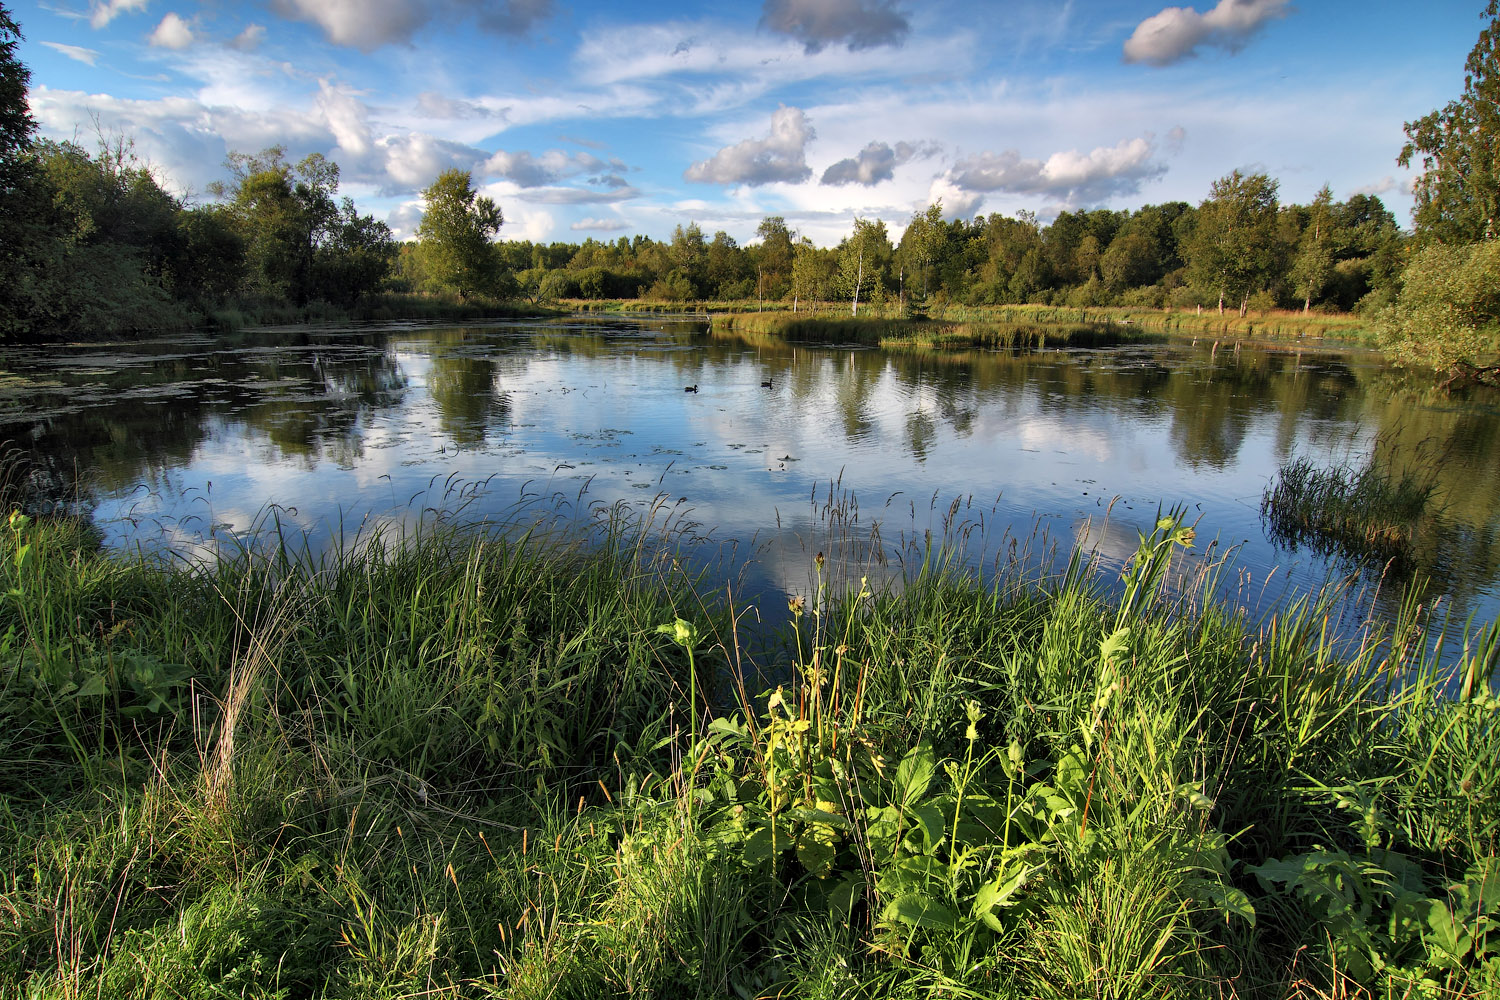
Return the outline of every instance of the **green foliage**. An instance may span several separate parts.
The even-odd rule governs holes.
[[[1222,314],[1225,300],[1238,301],[1242,317],[1248,297],[1267,283],[1278,262],[1279,247],[1275,238],[1277,207],[1277,183],[1264,174],[1243,175],[1237,170],[1213,183],[1209,198],[1199,208],[1192,240],[1186,248],[1189,272],[1196,282],[1219,293],[1218,308]]]
[[[1493,137],[1500,125],[1500,21],[1500,4],[1490,0],[1480,15],[1488,21],[1465,62],[1465,93],[1444,107],[1405,125],[1407,140],[1397,160],[1401,166],[1410,166],[1414,159],[1421,161],[1422,172],[1416,180],[1413,219],[1419,232],[1445,242],[1462,243],[1496,238],[1496,217],[1500,209],[1500,155],[1494,147]]]
[[[473,188],[469,172],[454,168],[445,171],[422,193],[426,207],[418,231],[428,267],[439,284],[457,291],[461,298],[494,292],[499,275],[491,241],[503,224],[503,214],[491,199],[480,196]]]
[[[1488,240],[1470,244],[1431,243],[1416,250],[1401,274],[1400,291],[1395,304],[1380,315],[1381,347],[1400,364],[1484,378],[1500,352],[1500,241]]]

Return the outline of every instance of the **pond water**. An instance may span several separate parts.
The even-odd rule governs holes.
[[[765,595],[770,618],[784,595],[808,591],[813,555],[826,550],[845,576],[898,577],[936,541],[963,542],[964,558],[989,569],[1006,560],[1037,564],[1082,542],[1106,564],[1121,564],[1163,509],[1181,505],[1198,528],[1200,559],[1234,553],[1223,578],[1234,598],[1262,611],[1350,572],[1349,563],[1270,538],[1260,516],[1261,496],[1282,462],[1295,455],[1327,463],[1358,462],[1377,445],[1402,462],[1436,469],[1439,510],[1421,524],[1416,559],[1427,603],[1443,609],[1450,633],[1499,616],[1500,406],[1491,394],[1454,398],[1394,374],[1366,354],[1160,341],[1068,349],[897,353],[857,347],[797,346],[709,333],[702,320],[578,318],[462,327],[301,328],[197,339],[0,350],[0,435],[33,454],[50,488],[79,497],[111,545],[204,554],[279,524],[306,531],[314,547],[366,537],[376,525],[410,525],[434,514],[515,522],[597,521],[612,509],[679,543],[690,561],[736,577],[740,596]],[[1343,610],[1346,629],[1368,612],[1391,615],[1410,576],[1367,570]]]

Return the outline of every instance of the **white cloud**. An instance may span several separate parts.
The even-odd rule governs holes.
[[[945,178],[958,190],[969,192],[1001,192],[1036,195],[1069,205],[1098,204],[1113,196],[1135,193],[1143,181],[1160,176],[1166,169],[1152,160],[1154,149],[1148,138],[1137,138],[1123,141],[1112,147],[1098,147],[1085,154],[1072,150],[1053,153],[1046,161],[1023,158],[1018,151],[986,152],[957,161],[947,173]]]
[[[927,204],[942,204],[944,218],[970,221],[977,213],[984,201],[984,194],[960,188],[947,177],[940,177],[933,180],[928,191]]]
[[[93,67],[100,54],[98,51],[78,46],[61,43],[44,41],[39,44],[57,51],[68,58]]]
[[[507,240],[527,240],[533,242],[547,242],[556,227],[556,221],[550,212],[544,209],[520,207],[505,210],[505,223],[500,238]],[[487,192],[498,201],[500,199],[493,193]]]
[[[910,22],[890,0],[765,0],[761,22],[763,28],[792,37],[803,43],[807,52],[819,52],[825,45],[843,43],[852,50],[902,44],[910,30]]]
[[[178,50],[186,48],[195,41],[191,26],[174,12],[168,12],[147,39],[152,46]]]
[[[702,183],[761,185],[776,182],[802,182],[812,175],[805,158],[806,145],[816,134],[800,108],[783,106],[773,113],[770,134],[763,139],[748,139],[718,151],[712,158],[691,165],[683,174],[686,180]]]
[[[841,185],[854,183],[866,186],[872,186],[894,178],[894,168],[901,166],[916,157],[933,155],[939,148],[931,143],[918,144],[898,142],[894,148],[884,142],[871,141],[856,157],[840,160],[828,167],[822,176],[821,183],[825,185]]]
[[[1124,45],[1124,61],[1164,66],[1191,56],[1200,45],[1210,45],[1234,52],[1243,47],[1252,35],[1271,20],[1284,17],[1291,11],[1290,0],[1219,0],[1218,5],[1201,15],[1193,7],[1168,7],[1141,22]]]
[[[597,218],[587,217],[576,221],[569,226],[570,230],[579,231],[617,232],[627,229],[628,225],[624,220],[617,218]]]
[[[455,167],[472,171],[483,162],[486,154],[469,146],[423,133],[390,134],[374,141],[378,159],[369,176],[386,191],[415,191],[430,185],[443,170]]]
[[[569,153],[553,149],[538,156],[526,151],[507,152],[502,150],[497,152],[487,160],[482,169],[486,176],[508,179],[523,187],[538,187],[554,183],[561,179],[591,172],[607,176],[597,177],[594,182],[617,188],[626,186],[624,180],[606,172],[612,170],[627,171],[626,165],[618,160],[607,162],[587,152]]]
[[[119,14],[128,12],[145,10],[148,0],[91,0],[89,17],[92,28],[99,29],[105,27]]]
[[[430,22],[454,23],[463,21],[472,15],[481,30],[502,34],[520,34],[552,14],[553,0],[273,0],[273,6],[285,16],[314,23],[321,27],[330,41],[369,52],[386,45],[410,42],[415,34]]]
[[[316,102],[316,106],[323,120],[335,138],[340,148],[358,158],[366,157],[373,150],[373,139],[368,120],[368,110],[351,89],[337,86],[325,79],[319,81],[319,95]]]
[[[227,43],[232,48],[243,51],[252,51],[258,47],[264,39],[266,34],[266,28],[262,25],[255,23],[250,23],[241,32]]]

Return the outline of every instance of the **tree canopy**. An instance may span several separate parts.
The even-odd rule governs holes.
[[[1490,0],[1481,16],[1488,19],[1466,61],[1465,91],[1459,98],[1404,127],[1408,139],[1397,160],[1404,167],[1418,160],[1423,168],[1415,183],[1413,221],[1419,233],[1443,240],[1460,242],[1496,238],[1500,203],[1500,0]]]
[[[426,207],[418,232],[429,268],[439,282],[454,289],[464,298],[476,293],[486,293],[495,290],[498,274],[490,240],[503,226],[503,215],[492,199],[478,195],[473,186],[470,172],[452,168],[442,172],[422,194]]]

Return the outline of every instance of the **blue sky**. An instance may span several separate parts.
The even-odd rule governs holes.
[[[897,236],[913,212],[940,198],[949,216],[1030,210],[1047,220],[1061,210],[1203,200],[1212,181],[1234,169],[1266,171],[1280,181],[1282,200],[1307,202],[1326,181],[1338,197],[1377,193],[1406,225],[1410,174],[1395,165],[1405,123],[1460,95],[1465,57],[1481,29],[1480,0],[1229,0],[1178,7],[1155,0],[997,0],[769,0],[740,3],[615,3],[592,0],[265,0],[253,3],[176,0],[51,0],[6,4],[23,29],[20,57],[31,68],[31,106],[45,136],[94,144],[98,132],[127,135],[169,188],[201,201],[228,153],[285,144],[292,158],[319,151],[342,165],[343,193],[408,237],[421,213],[420,191],[445,167],[462,166],[505,211],[503,238],[571,241],[643,233],[663,239],[688,220],[749,242],[760,219],[774,213],[822,246],[842,238],[855,215],[885,219]]]

